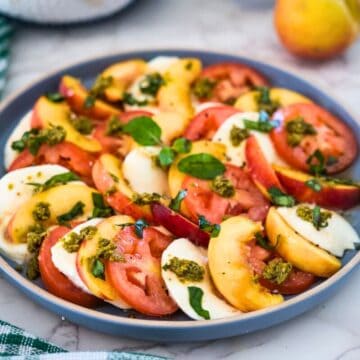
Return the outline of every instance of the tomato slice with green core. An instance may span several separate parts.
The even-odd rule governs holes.
[[[249,175],[245,170],[227,163],[224,177],[230,181],[235,189],[234,195],[230,197],[222,197],[211,189],[211,181],[202,180],[188,176],[185,179],[182,186],[183,189],[187,189],[187,195],[183,201],[190,214],[192,221],[198,221],[199,215],[203,215],[210,223],[219,224],[227,215],[232,216],[243,214],[247,214],[252,220],[259,221],[264,220],[269,208],[269,203],[252,181]]]
[[[41,278],[47,290],[53,294],[59,297],[76,304],[87,307],[93,307],[97,305],[99,301],[97,298],[83,291],[77,287],[64,275],[57,269],[52,261],[51,249],[64,235],[70,231],[69,227],[59,226],[54,228],[43,241],[39,255],[39,265]]]
[[[138,237],[133,226],[127,226],[122,229],[120,229],[114,240],[118,250],[124,256],[125,262],[107,262],[106,267],[106,273],[107,277],[121,297],[136,310],[144,314],[154,316],[161,316],[171,314],[177,311],[178,307],[168,294],[161,276],[161,265],[160,260],[163,250],[168,246],[172,239],[170,237],[151,227],[145,227],[143,231],[143,239]]]
[[[274,113],[273,118],[279,121],[282,124],[271,132],[271,138],[278,153],[286,162],[297,169],[309,172],[311,165],[320,162],[322,156],[324,159],[323,170],[329,174],[335,173],[341,171],[350,166],[357,156],[358,150],[356,139],[352,130],[340,119],[330,113],[319,105],[313,104],[294,104],[282,108]],[[297,126],[289,126],[290,121],[294,124],[298,122]],[[296,137],[294,142],[294,133]]]

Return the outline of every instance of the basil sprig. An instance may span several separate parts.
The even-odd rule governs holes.
[[[200,215],[198,219],[198,224],[200,229],[205,231],[209,233],[211,237],[216,237],[219,235],[221,228],[219,224],[213,224],[206,219],[205,217],[206,216]]]
[[[127,134],[131,135],[136,142],[141,145],[146,146],[161,145],[161,129],[158,124],[149,117],[145,116],[141,116],[135,118],[125,125],[123,127],[123,132],[127,133]]]
[[[198,287],[194,286],[189,286],[188,288],[189,298],[189,302],[194,311],[201,317],[205,319],[205,320],[209,320],[210,318],[210,314],[208,310],[204,309],[202,305],[202,301],[204,293],[202,289]]]
[[[279,206],[290,207],[294,206],[296,202],[294,198],[292,196],[288,195],[283,192],[278,188],[274,186],[273,186],[268,189],[268,192],[270,196],[271,202],[275,205]]]
[[[75,218],[84,214],[84,210],[85,205],[83,202],[79,201],[68,211],[68,212],[61,215],[57,216],[57,220],[59,224],[63,225],[67,225],[69,221],[73,220]]]
[[[223,163],[219,160],[213,156],[207,153],[199,153],[190,155],[180,160],[178,164],[178,169],[182,172],[197,178],[207,180],[211,180],[215,178],[215,177],[224,173],[226,169]]]
[[[55,175],[50,178],[42,184],[41,183],[31,182],[27,183],[27,185],[30,185],[35,187],[35,192],[41,192],[49,189],[56,186],[61,185],[67,184],[69,182],[75,181],[79,181],[80,179],[78,176],[71,172],[65,172],[67,173],[63,173]]]
[[[269,115],[264,111],[260,111],[258,121],[248,120],[249,119],[244,119],[244,125],[246,129],[253,130],[261,132],[268,133],[275,128],[279,126],[279,121],[275,120],[271,120],[269,119]]]
[[[113,215],[114,213],[113,209],[105,204],[104,200],[102,195],[98,193],[92,193],[92,199],[94,207],[93,209],[92,216],[93,218],[100,217],[108,217]]]
[[[158,161],[160,166],[164,168],[170,166],[173,162],[177,154],[184,154],[190,152],[192,145],[191,141],[185,138],[179,138],[174,141],[174,142],[171,147],[165,146],[162,148],[158,156]]]
[[[169,207],[173,210],[177,212],[181,211],[180,210],[181,204],[183,200],[184,200],[187,195],[187,190],[183,189],[177,193],[176,197],[171,200]]]

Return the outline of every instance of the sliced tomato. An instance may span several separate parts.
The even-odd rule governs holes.
[[[174,313],[178,309],[175,303],[168,294],[161,276],[161,267],[160,258],[163,251],[168,245],[172,239],[154,228],[146,227],[143,232],[143,238],[139,239],[136,235],[133,226],[129,226],[119,231],[114,240],[118,250],[125,258],[125,262],[108,262],[106,265],[106,273],[107,277],[121,297],[136,310],[144,314],[154,316],[161,316]]]
[[[242,94],[250,90],[255,86],[264,86],[269,84],[265,77],[258,72],[247,65],[236,63],[218,63],[207,67],[202,72],[199,78],[205,78],[213,80],[216,82],[214,89],[213,89],[211,98],[205,100],[210,101],[218,101],[226,103],[232,102]]]
[[[232,107],[224,105],[219,105],[221,106],[216,106],[205,109],[197,114],[191,121],[184,133],[184,137],[188,139],[193,141],[201,139],[211,139],[217,130],[227,118],[240,111]]]
[[[126,135],[116,136],[110,136],[106,134],[106,133],[110,119],[105,122],[99,122],[91,136],[95,138],[99,141],[102,146],[102,153],[117,153],[120,155],[125,156],[131,149],[132,142],[130,137]],[[137,117],[142,116],[152,116],[152,113],[145,111],[137,110],[139,111],[130,111],[122,113],[117,116],[121,122],[125,124]]]
[[[269,203],[261,193],[252,181],[248,173],[244,170],[233,165],[227,164],[224,176],[231,181],[235,188],[235,195],[230,198],[223,197],[211,190],[211,182],[194,178],[189,176],[185,178],[182,187],[188,191],[184,203],[190,214],[192,220],[197,221],[199,215],[203,215],[209,221],[213,223],[220,223],[226,215],[233,215],[246,214],[252,219],[256,221],[261,221],[265,219],[269,208]]]
[[[305,171],[309,171],[308,159],[316,150],[320,150],[326,160],[335,159],[337,162],[332,162],[326,166],[327,173],[331,174],[341,171],[350,166],[356,157],[358,150],[356,139],[353,131],[340,119],[336,117],[320,106],[315,104],[294,104],[282,108],[275,112],[273,118],[280,121],[281,125],[272,131],[271,136],[275,147],[280,156],[291,165],[296,168]],[[293,147],[288,144],[288,133],[286,129],[286,123],[299,117],[314,127],[317,133],[313,135],[308,135],[304,136],[299,145]]]
[[[58,240],[66,234],[70,229],[63,226],[58,226],[51,231],[45,239],[42,244],[39,256],[39,265],[41,278],[48,291],[57,296],[73,303],[87,307],[95,307],[99,302],[97,298],[83,291],[77,287],[64,275],[56,268],[52,261],[51,248],[56,244]]]
[[[257,246],[255,241],[249,244],[249,254],[248,261],[253,270],[256,274],[260,276],[259,279],[260,284],[265,287],[274,292],[280,293],[284,295],[294,295],[303,292],[309,288],[316,281],[316,277],[310,273],[306,273],[297,269],[293,268],[287,279],[281,284],[277,284],[263,278],[261,275],[266,265],[267,261],[276,257],[280,257],[274,252],[263,248],[258,245]]]
[[[250,136],[246,141],[245,147],[245,151],[246,161],[247,167],[252,178],[255,183],[264,194],[267,194],[267,190],[273,187],[283,190],[279,180],[274,170],[271,165],[267,160],[255,136]]]
[[[66,167],[80,176],[87,184],[92,184],[91,169],[96,157],[71,143],[67,142],[63,142],[52,146],[46,144],[42,144],[38,152],[35,156],[30,153],[28,149],[26,149],[20,153],[10,166],[8,170],[10,171],[29,166],[43,164],[57,164]]]
[[[278,292],[284,295],[293,295],[298,294],[303,292],[312,286],[316,280],[316,277],[312,274],[301,271],[296,269],[293,269],[286,280],[281,284],[277,284],[263,278],[259,279],[260,284],[264,286],[270,290]]]

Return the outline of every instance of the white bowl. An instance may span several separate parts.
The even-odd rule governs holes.
[[[0,0],[0,12],[15,18],[32,22],[48,24],[63,24],[89,21],[108,16],[127,6],[132,0],[47,0]]]

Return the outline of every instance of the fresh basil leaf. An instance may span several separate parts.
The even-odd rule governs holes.
[[[198,219],[198,224],[200,229],[205,231],[209,233],[211,237],[216,237],[219,235],[221,228],[219,224],[213,224],[206,219],[203,215],[200,215]]]
[[[91,272],[94,277],[99,278],[103,280],[105,280],[105,269],[104,265],[100,260],[96,258],[92,262]]]
[[[67,184],[69,182],[75,181],[79,181],[80,179],[78,176],[71,172],[65,172],[67,173],[63,173],[55,175],[50,178],[42,184],[38,183],[30,182],[26,184],[29,185],[35,186],[35,191],[37,192],[41,192],[49,189],[56,186],[61,185]]]
[[[180,160],[178,164],[178,169],[182,172],[200,179],[211,180],[215,178],[215,177],[224,173],[226,169],[223,163],[213,156],[209,154],[205,153],[200,153],[196,154],[190,155]]]
[[[267,239],[263,235],[261,232],[257,232],[256,234],[255,232],[255,237],[257,245],[258,245],[263,248],[267,250],[272,251],[277,247],[277,244],[274,246],[269,243]]]
[[[283,192],[278,188],[273,186],[268,189],[268,192],[270,196],[271,200],[274,205],[281,206],[290,207],[294,206],[296,202],[294,198],[292,196],[288,195]]]
[[[144,79],[140,82],[139,87],[141,92],[148,95],[155,96],[160,88],[165,82],[163,78],[160,73],[152,73],[154,74],[150,74],[146,75]]]
[[[113,209],[105,204],[104,200],[102,195],[98,193],[92,193],[92,199],[94,207],[93,210],[92,216],[93,218],[100,217],[108,217],[113,215],[114,213]]]
[[[269,119],[269,115],[264,111],[260,111],[258,121],[248,120],[249,119],[244,119],[244,125],[246,129],[253,130],[261,132],[268,133],[274,129],[275,128],[279,126],[279,121],[275,120],[271,120]]]
[[[84,104],[83,102],[83,107],[86,109],[88,109],[92,108],[95,104],[96,100],[96,97],[90,94],[85,98]]]
[[[305,185],[310,188],[314,191],[316,192],[320,192],[322,190],[322,186],[318,179],[313,178],[315,179],[310,179],[305,182]]]
[[[135,232],[138,238],[143,238],[143,232],[145,228],[149,226],[149,225],[146,220],[142,219],[140,219],[136,221],[134,225],[135,227]]]
[[[58,216],[57,219],[58,223],[62,225],[67,225],[69,221],[73,220],[74,219],[79,216],[84,214],[84,210],[85,205],[83,202],[79,201],[68,211],[68,212]]]
[[[189,286],[188,288],[189,298],[189,302],[194,311],[200,316],[206,320],[210,320],[210,312],[202,307],[202,302],[203,296],[204,294],[202,289],[198,287],[193,286]]]
[[[185,138],[179,138],[175,140],[172,145],[172,149],[176,152],[182,154],[188,153],[191,151],[192,145],[191,141]]]
[[[181,204],[183,200],[186,196],[187,194],[187,190],[183,189],[184,190],[180,190],[177,194],[176,197],[171,200],[169,207],[173,210],[177,212],[181,211],[180,210]]]
[[[51,93],[47,93],[45,94],[46,98],[52,102],[56,103],[63,102],[65,99],[63,95],[58,92],[55,92]]]
[[[139,144],[144,146],[148,146],[157,145],[161,143],[161,129],[157,123],[149,117],[145,116],[141,116],[135,118],[125,125],[123,127],[123,131],[128,134],[132,136],[135,141]]]
[[[312,211],[313,223],[314,227],[318,230],[320,229],[321,215],[321,208],[319,206],[315,206]]]
[[[159,165],[163,168],[165,168],[169,166],[173,163],[176,153],[169,147],[166,146],[162,148],[158,156]]]

